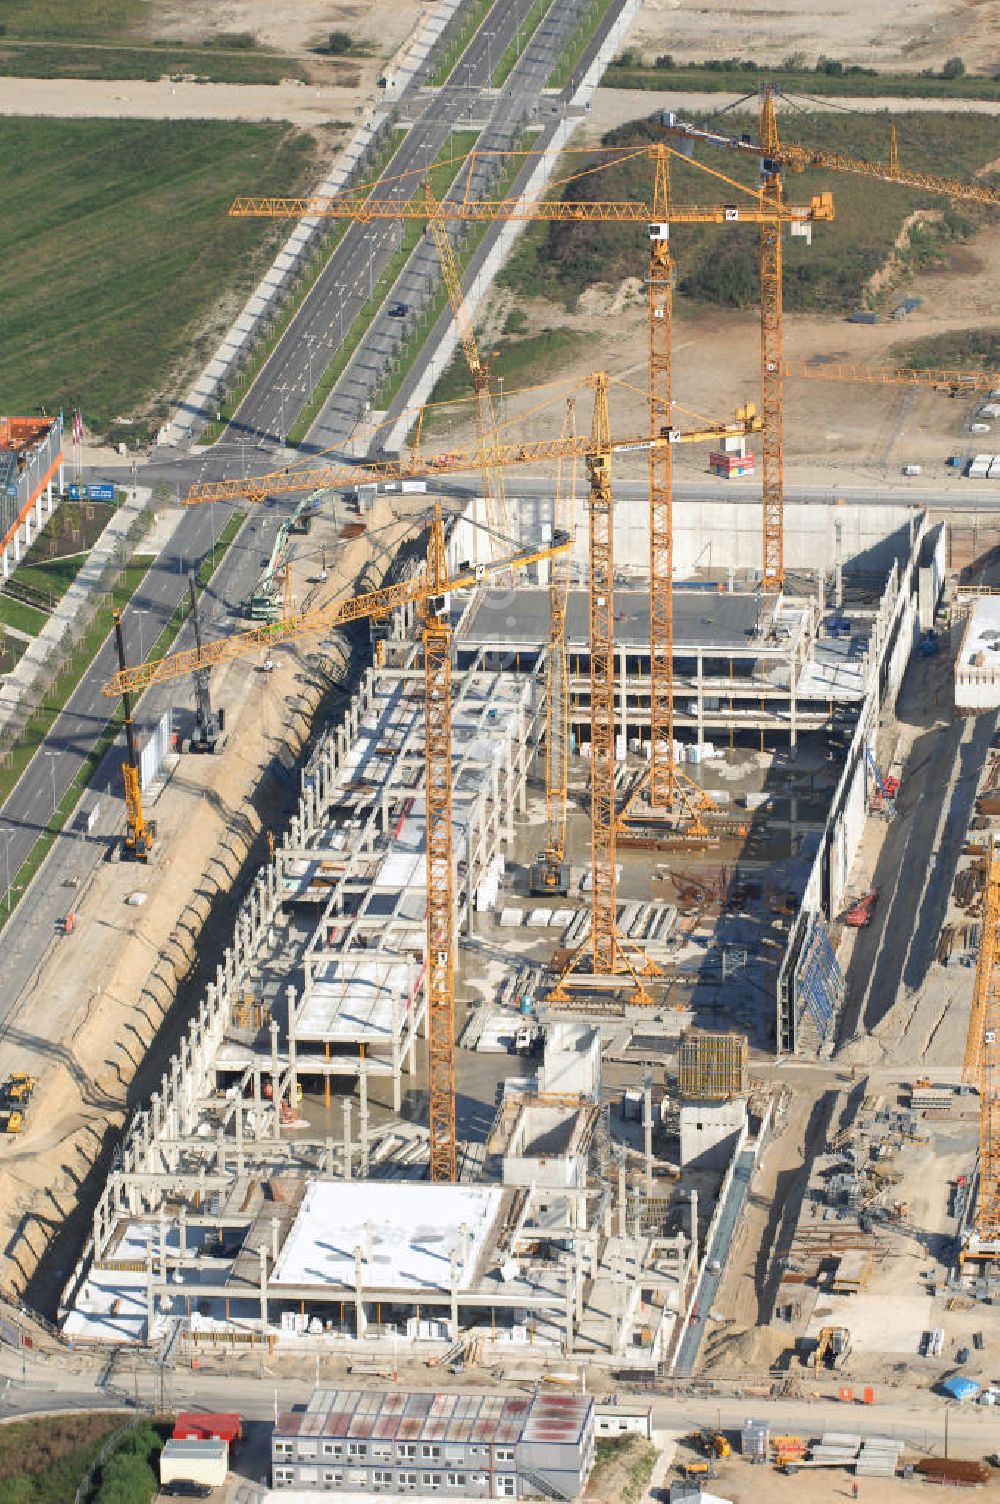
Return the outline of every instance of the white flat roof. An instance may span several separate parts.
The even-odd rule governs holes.
[[[312,981],[306,991],[296,1025],[297,1037],[304,1040],[377,1041],[389,1042],[393,1037],[394,997],[396,1022],[400,1027],[411,1004],[410,989],[416,987],[420,974],[419,966],[407,958],[380,954],[348,952],[332,955],[314,967]]]
[[[977,654],[982,654],[982,667],[996,669],[1000,666],[1000,596],[982,596],[973,601],[966,630],[963,636],[960,652],[960,667],[979,666],[972,663]]]
[[[450,1288],[452,1249],[458,1253],[457,1288],[469,1288],[486,1241],[500,1212],[504,1192],[497,1187],[390,1182],[348,1182],[320,1179],[310,1182],[271,1277],[271,1287],[313,1285],[355,1288],[355,1248],[361,1248],[364,1284],[370,1287],[410,1291]],[[463,1261],[463,1226],[469,1259]],[[373,1257],[368,1262],[369,1233]]]

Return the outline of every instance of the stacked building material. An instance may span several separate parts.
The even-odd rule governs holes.
[[[895,1475],[903,1449],[903,1443],[887,1437],[869,1437],[864,1440],[856,1462],[855,1471],[858,1476],[891,1477]]]
[[[862,1443],[861,1434],[854,1433],[824,1432],[819,1443],[812,1446],[811,1459],[814,1463],[821,1463],[830,1465],[839,1463],[848,1468],[855,1463]]]

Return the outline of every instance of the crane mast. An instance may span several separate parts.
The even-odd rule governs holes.
[[[762,592],[781,592],[784,581],[783,530],[783,422],[782,339],[783,302],[782,287],[782,209],[784,201],[781,167],[776,155],[780,145],[774,99],[770,88],[764,85],[761,100],[760,136],[763,153],[760,184],[762,205],[773,213],[760,224],[760,299],[763,539]]]
[[[423,605],[425,623],[423,628],[426,833],[426,945],[428,1026],[430,1171],[432,1182],[454,1182],[458,1176],[455,1093],[455,1029],[454,1025],[455,907],[452,838],[451,685],[451,630],[447,615],[447,570],[443,524],[438,510],[432,523],[427,560],[427,592]]]
[[[546,805],[546,844],[532,868],[532,890],[537,893],[568,893],[569,875],[565,860],[569,762],[569,678],[565,630],[572,557],[571,551],[556,555],[551,562],[549,580],[549,634],[546,661],[545,690],[546,701],[545,764]],[[571,530],[575,504],[575,466],[572,461],[560,460],[557,467],[553,514],[553,534]],[[575,400],[568,398],[562,429],[563,438],[575,435]]]
[[[489,373],[480,355],[473,326],[463,294],[460,276],[447,226],[435,213],[436,204],[429,185],[425,187],[429,227],[437,251],[458,337],[472,378],[478,438],[484,461],[482,481],[492,548],[503,551],[500,540],[511,538],[511,525],[506,503],[503,469],[498,460],[499,442],[497,418],[489,383]]]
[[[608,377],[600,372],[591,378],[595,389],[590,451],[586,460],[590,484],[588,513],[589,555],[591,802],[592,918],[590,938],[565,969],[550,995],[553,1001],[566,1001],[572,986],[588,986],[586,968],[592,978],[630,978],[633,1003],[648,1004],[652,1000],[641,978],[659,973],[643,954],[622,942],[617,925],[616,820],[616,762],[613,496],[611,485],[612,444],[608,406]]]
[[[676,797],[674,744],[673,647],[673,527],[672,508],[673,452],[669,446],[649,452],[650,660],[650,734],[649,801],[654,808],[673,809]],[[650,225],[651,248],[648,275],[649,394],[649,430],[651,437],[672,424],[672,299],[674,267],[670,251],[669,153],[661,147],[656,156],[653,199],[653,219]]]
[[[122,849],[126,856],[136,860],[147,861],[153,846],[155,835],[155,822],[146,822],[143,810],[138,755],[133,722],[131,694],[125,687],[120,691],[123,704],[123,720],[126,742],[126,755],[121,765],[126,813],[126,826]],[[126,663],[121,610],[115,610],[114,623],[117,652],[121,674],[125,673]]]
[[[991,843],[984,886],[982,920],[973,994],[963,1068],[963,1081],[978,1086],[980,1114],[978,1182],[975,1215],[975,1236],[962,1250],[962,1259],[1000,1263],[1000,859],[995,844]]]

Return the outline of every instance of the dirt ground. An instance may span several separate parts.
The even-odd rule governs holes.
[[[324,41],[331,30],[346,30],[372,57],[368,60],[352,57],[367,75],[380,63],[389,62],[408,40],[421,19],[434,10],[430,0],[393,0],[390,5],[381,0],[206,0],[194,7],[186,0],[165,0],[157,9],[156,19],[151,28],[156,37],[178,42],[197,42],[222,33],[253,32],[259,44],[315,63],[315,54],[310,50]]]
[[[128,81],[13,78],[4,81],[3,114],[14,116],[44,116],[58,118],[116,118],[287,121],[306,127],[352,122],[372,106],[373,81],[368,89],[327,83],[320,87],[292,79],[276,85],[262,85]]]
[[[835,1504],[855,1498],[852,1490],[853,1474],[842,1468],[822,1469],[787,1476],[770,1467],[750,1467],[740,1458],[720,1465],[717,1479],[710,1486],[712,1493],[734,1504],[801,1504],[807,1496],[811,1504]],[[902,1504],[912,1498],[914,1488],[922,1485],[897,1477],[888,1479],[865,1477],[858,1480],[858,1498],[862,1504]],[[1000,1500],[1000,1478],[995,1473],[993,1479],[974,1493],[977,1500]],[[845,1430],[851,1423],[845,1418]]]
[[[274,757],[294,755],[307,728],[297,709],[305,675],[299,653],[273,651],[276,671],[261,674],[257,659],[232,663],[213,682],[213,699],[226,708],[229,740],[223,756],[181,758],[164,789],[146,813],[158,823],[158,839],[150,866],[102,864],[77,905],[77,931],[55,947],[20,1001],[7,1035],[7,1067],[37,1074],[39,1083],[23,1135],[4,1144],[0,1164],[0,1241],[6,1254],[0,1285],[20,1287],[48,1238],[72,1212],[76,1194],[109,1125],[120,1125],[126,1091],[190,963],[191,948],[217,889],[226,891],[260,825],[261,813],[250,802]],[[370,530],[378,535],[329,549],[330,580],[309,601],[317,606],[352,586],[362,567],[382,549],[393,552],[409,524],[389,525],[389,503],[383,500],[371,517]],[[308,547],[314,554],[322,531],[315,528]],[[146,894],[141,906],[129,905],[130,895]]]
[[[968,481],[951,476],[944,463],[949,454],[996,447],[996,437],[968,433],[972,405],[936,393],[814,379],[788,378],[785,384],[785,471],[788,484],[861,485],[888,478],[902,485],[901,464],[915,462],[926,467],[913,486],[940,485],[961,489]],[[604,368],[625,385],[611,389],[612,429],[617,436],[638,435],[646,429],[647,320],[644,288],[638,276],[615,287],[599,283],[582,293],[580,311],[570,314],[543,299],[518,299],[533,329],[564,328],[594,338],[562,359],[548,410],[536,412],[542,391],[521,397],[505,389],[502,409],[509,438],[555,436],[559,431],[563,387],[581,383],[588,372]],[[785,315],[784,348],[787,360],[839,362],[878,366],[889,364],[892,345],[961,328],[981,328],[995,315],[995,290],[1000,269],[1000,240],[987,230],[952,251],[948,268],[908,278],[900,289],[925,301],[907,320],[864,327],[833,317]],[[728,420],[746,399],[759,400],[759,323],[756,311],[740,312],[687,307],[675,313],[673,355],[675,420],[680,428],[697,426],[697,419]],[[674,451],[676,480],[703,478],[708,463],[705,445],[682,445]],[[497,336],[514,301],[511,292],[494,292],[485,320],[490,336]],[[471,439],[475,432],[468,422],[453,420],[448,437]],[[589,399],[578,391],[578,426],[589,411]],[[606,341],[610,320],[616,329],[612,345]]]
[[[978,62],[988,71],[994,64],[1000,9],[999,0],[877,0],[839,0],[833,9],[774,0],[761,4],[734,6],[726,0],[646,0],[627,41],[649,59],[666,52],[683,61],[749,55],[761,63],[776,63],[800,51],[811,63],[822,53],[842,61],[885,70],[914,70],[940,65],[951,55],[963,55],[971,70]]]

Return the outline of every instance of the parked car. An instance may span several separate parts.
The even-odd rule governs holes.
[[[388,316],[395,318],[404,318],[407,314],[409,310],[409,305],[404,302],[395,302],[388,307]]]

